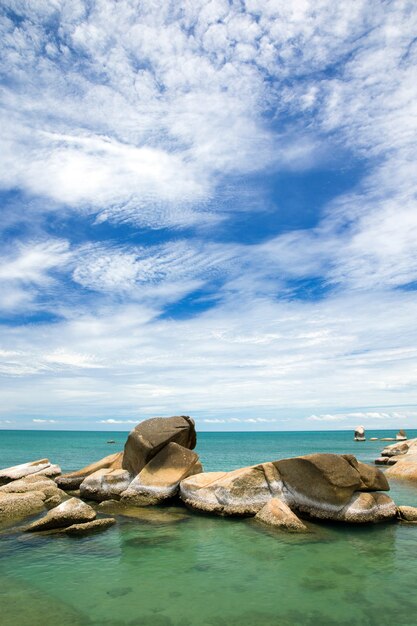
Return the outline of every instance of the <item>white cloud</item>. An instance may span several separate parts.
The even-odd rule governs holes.
[[[32,419],[32,422],[35,423],[56,423],[57,421],[58,420],[48,419],[39,419],[35,418],[37,419]]]

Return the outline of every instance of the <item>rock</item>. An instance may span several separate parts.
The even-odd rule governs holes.
[[[326,519],[332,519],[345,522],[354,523],[361,523],[380,522],[392,520],[396,519],[397,507],[391,498],[385,494],[376,492],[375,493],[357,492],[352,497],[349,503],[340,511],[329,517],[326,516]]]
[[[389,491],[390,489],[388,482],[384,474],[379,470],[376,467],[365,464],[361,462],[358,462],[358,468],[361,478],[361,482],[360,491]]]
[[[386,457],[380,457],[376,459],[374,461],[376,465],[386,465],[388,461],[388,458]]]
[[[90,475],[101,469],[121,469],[122,463],[123,451],[107,456],[102,459],[87,466],[77,471],[65,474],[57,478],[56,482],[60,488],[70,491],[78,489],[85,478]]]
[[[255,519],[265,524],[286,530],[290,532],[308,532],[307,527],[303,523],[291,510],[286,504],[277,498],[271,498],[256,515]]]
[[[65,528],[64,532],[69,535],[75,536],[88,534],[105,530],[116,523],[116,520],[113,518],[100,518],[92,521],[76,524],[74,524],[66,528]]]
[[[194,421],[189,416],[175,416],[167,418],[153,418],[143,422],[138,425],[130,432],[124,448],[124,453],[122,467],[128,471],[132,476],[137,476],[149,461],[165,446],[172,441],[188,449],[193,449],[196,444],[196,437]]]
[[[58,488],[55,481],[43,475],[35,474],[12,482],[0,487],[0,493],[26,493],[35,491],[42,492],[45,496],[47,504],[52,497],[59,504],[64,499],[66,499],[66,493]]]
[[[357,426],[355,430],[354,437],[354,441],[365,441],[365,430],[363,426]]]
[[[388,468],[385,474],[386,478],[395,478],[402,479],[417,480],[417,452],[412,453],[408,452],[408,453],[402,456],[397,457],[395,464]]]
[[[119,469],[100,469],[84,479],[80,486],[80,494],[82,498],[100,501],[108,499],[118,499],[123,491],[125,491],[131,482],[132,478],[127,470]]]
[[[412,522],[417,522],[417,507],[409,506],[399,506],[398,509],[398,515],[400,519],[405,521]]]
[[[286,499],[300,505],[304,504],[307,511],[310,503],[314,509],[315,503],[340,506],[347,503],[355,492],[361,488],[362,480],[356,459],[351,455],[319,454],[313,454],[304,456],[281,460],[274,463],[278,469],[280,476],[288,492]]]
[[[40,513],[44,508],[45,495],[41,492],[34,491],[26,493],[0,493],[0,524],[11,520],[23,518]]]
[[[238,469],[230,472],[211,472],[201,473],[184,479],[180,484],[180,496],[185,503],[193,508],[204,511],[227,515],[254,515],[274,496],[281,497],[281,485],[276,467],[271,463],[265,463],[260,465]]]
[[[50,463],[48,459],[41,459],[38,460],[14,466],[0,470],[0,485],[4,485],[16,480],[35,474],[52,475],[58,475],[62,470],[57,466]]]
[[[232,472],[201,473],[183,480],[180,485],[180,496],[186,504],[194,508],[219,514],[242,515],[254,515],[275,496],[289,506],[292,511],[323,519],[344,519],[352,521],[354,516],[363,520],[384,518],[390,515],[378,493],[357,502],[358,493],[378,489],[389,489],[388,484],[381,472],[376,468],[371,468],[359,462],[351,455],[313,454],[240,469]],[[369,512],[359,515],[354,512],[364,507]]]
[[[173,496],[178,492],[180,481],[189,476],[200,473],[202,468],[198,455],[194,452],[174,442],[170,442],[151,459],[121,495],[122,501],[134,504],[154,504],[160,501]]]
[[[408,452],[409,448],[409,444],[400,442],[399,443],[393,444],[384,448],[381,453],[381,456],[386,457],[390,457],[404,454]]]
[[[45,516],[29,525],[25,530],[30,532],[43,531],[66,527],[77,523],[90,521],[95,519],[96,513],[92,507],[76,498],[70,498],[56,507],[50,510]]]
[[[402,429],[400,429],[398,433],[396,435],[396,440],[399,441],[403,441],[407,439],[407,437],[406,432]]]

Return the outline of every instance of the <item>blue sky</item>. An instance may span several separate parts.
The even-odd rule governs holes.
[[[257,430],[354,428],[359,422],[376,429],[417,426],[417,227],[416,195],[417,9],[414,2],[366,0],[338,3],[329,0],[159,1],[4,0],[1,7],[0,66],[0,238],[0,428],[127,428],[150,415],[193,414],[200,430]]]

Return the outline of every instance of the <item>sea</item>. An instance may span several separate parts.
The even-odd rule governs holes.
[[[357,526],[332,523],[310,524],[310,533],[301,535],[288,534],[259,525],[252,519],[223,518],[192,512],[178,504],[134,509],[128,515],[118,516],[116,525],[103,533],[85,537],[47,536],[18,533],[9,529],[0,530],[0,626],[381,626],[417,626],[417,525],[393,523]],[[313,432],[199,433],[197,450],[206,471],[228,470],[261,462],[316,452],[351,453],[364,462],[373,463],[385,443],[368,438],[396,436],[394,431],[367,431],[367,442],[353,442],[353,431]],[[126,432],[27,431],[4,431],[0,432],[0,468],[44,457],[61,465],[63,471],[72,471],[122,448],[127,436]],[[417,506],[417,484],[391,480],[391,495],[397,503]],[[417,437],[417,431],[409,430],[408,437]]]

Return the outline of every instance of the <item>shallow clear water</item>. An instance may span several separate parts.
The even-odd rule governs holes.
[[[392,524],[360,527],[314,524],[309,535],[288,535],[261,527],[252,520],[226,519],[195,514],[178,506],[139,509],[137,518],[119,517],[116,526],[102,534],[83,538],[29,536],[4,532],[0,536],[0,623],[4,626],[120,626],[124,625],[161,626],[213,626],[378,625],[382,622],[404,626],[417,625],[417,600],[415,593],[417,574],[417,526]],[[204,433],[199,436],[198,451],[207,470],[228,469],[257,462],[317,451],[355,453],[360,460],[373,460],[382,447],[381,442],[354,443],[350,432],[331,433]],[[124,443],[125,433],[25,433],[1,432],[0,437],[0,464],[4,466],[31,458],[49,456],[66,470],[85,464],[118,448],[105,443],[109,438]],[[392,495],[397,502],[417,505],[417,487],[396,481],[392,486]]]

